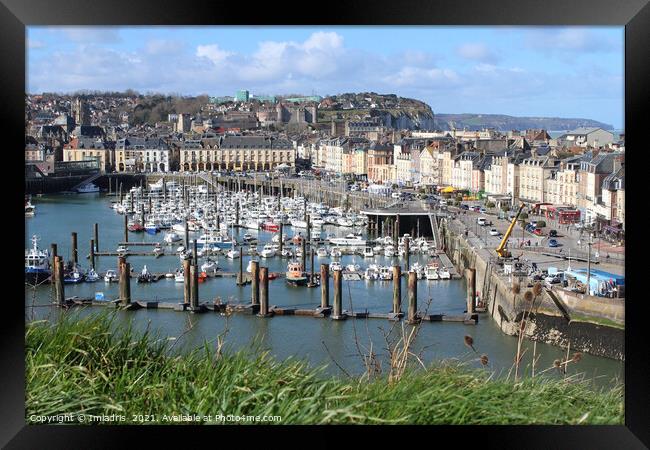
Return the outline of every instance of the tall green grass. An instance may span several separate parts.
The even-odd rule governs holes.
[[[109,314],[80,317],[72,314],[54,324],[44,321],[29,323],[26,334],[26,416],[72,413],[125,415],[128,424],[134,414],[155,414],[158,421],[161,414],[281,415],[283,424],[327,424],[332,423],[403,424],[623,424],[623,396],[621,386],[597,393],[584,382],[557,380],[528,379],[518,383],[488,379],[486,372],[443,366],[408,372],[398,382],[390,384],[384,379],[361,381],[329,377],[320,369],[310,368],[304,361],[290,360],[279,362],[263,352],[229,352],[219,357],[207,344],[204,348],[175,356],[169,350],[169,342],[148,331],[138,333],[130,328],[114,332]]]

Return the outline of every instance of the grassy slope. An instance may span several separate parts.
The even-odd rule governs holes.
[[[390,386],[383,378],[368,383],[328,377],[298,361],[279,362],[262,353],[253,356],[242,353],[228,354],[217,359],[209,349],[174,357],[166,356],[168,344],[149,333],[137,335],[128,329],[118,335],[112,332],[109,320],[100,316],[90,316],[79,321],[67,320],[55,326],[41,321],[29,326],[26,337],[26,374],[27,388],[26,417],[35,414],[51,415],[64,413],[123,414],[131,421],[131,414],[214,414],[281,415],[283,424],[360,423],[478,424],[623,424],[622,391],[620,387],[601,393],[592,391],[582,383],[534,379],[516,384],[504,381],[488,381],[484,372],[445,367],[430,368],[427,372],[412,373]]]

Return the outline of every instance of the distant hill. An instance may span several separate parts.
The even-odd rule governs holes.
[[[611,125],[589,119],[575,118],[539,117],[519,117],[495,114],[453,114],[435,113],[435,128],[442,130],[449,130],[455,127],[457,129],[479,130],[485,128],[494,128],[500,131],[535,129],[543,129],[551,131],[570,130],[580,127],[599,127],[609,131],[615,128]]]

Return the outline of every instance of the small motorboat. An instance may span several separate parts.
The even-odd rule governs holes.
[[[208,277],[207,273],[205,272],[200,272],[197,278],[199,283],[203,283]]]
[[[350,264],[346,265],[346,271],[352,273],[356,273],[359,271],[360,267],[358,264]]]
[[[133,232],[139,232],[144,231],[145,228],[142,225],[139,221],[131,221],[127,226],[128,231]]]
[[[125,246],[123,245],[119,245],[116,251],[118,253],[127,253],[129,249]]]
[[[340,262],[338,261],[332,261],[330,264],[330,271],[342,270],[342,266]]]
[[[177,246],[176,252],[179,253],[183,253],[185,251],[185,247],[182,245],[178,247]]]
[[[164,254],[164,249],[158,245],[154,247],[153,252],[156,257],[158,257]]]
[[[145,223],[144,228],[145,232],[149,234],[155,234],[159,232],[159,228],[157,224],[153,222],[149,222]]]
[[[119,277],[115,269],[108,269],[104,277],[104,281],[107,283],[116,282],[118,281]]]
[[[439,275],[440,279],[450,279],[451,277],[449,270],[445,267],[443,267],[438,270]]]
[[[177,269],[174,274],[174,279],[176,283],[184,283],[184,274],[182,270],[178,269]]]
[[[243,237],[245,241],[249,241],[253,240],[253,238],[252,234],[248,233],[245,233]]]
[[[281,256],[285,258],[289,258],[293,257],[293,252],[290,250],[292,249],[284,248],[281,253]]]
[[[84,274],[78,269],[76,267],[73,271],[64,276],[64,283],[69,284],[74,284],[83,282],[85,278]]]
[[[201,272],[206,273],[213,273],[213,274],[217,272],[218,268],[217,262],[212,260],[208,258],[206,262],[201,265]]]
[[[148,270],[146,265],[145,264],[139,276],[138,275],[137,282],[140,283],[147,283],[156,281],[154,277]]]
[[[331,249],[330,254],[331,257],[341,257],[342,255],[342,253],[340,249],[336,247],[335,247]]]
[[[384,251],[384,255],[387,257],[394,257],[395,255],[395,251],[394,246],[390,245],[389,245],[385,247]]]
[[[167,243],[171,244],[171,243],[180,241],[182,239],[177,233],[173,232],[170,232],[166,233],[163,240]]]
[[[85,277],[85,281],[88,282],[94,282],[98,281],[100,277],[99,276],[93,268],[91,268],[88,272]]]
[[[438,271],[438,267],[437,263],[431,263],[426,266],[425,271],[425,276],[427,280],[438,280],[439,278]]]
[[[383,266],[379,268],[379,279],[385,281],[387,281],[392,280],[393,276],[393,272],[391,267],[389,266]]]
[[[240,256],[238,251],[237,251],[233,248],[234,249],[229,250],[226,255],[228,259],[236,259]]]
[[[327,257],[327,249],[324,247],[319,247],[316,253],[318,257]]]
[[[372,247],[366,247],[363,252],[363,256],[366,257],[374,257],[374,251]]]
[[[273,222],[266,222],[261,225],[263,230],[271,232],[278,232],[280,228],[280,225]]]

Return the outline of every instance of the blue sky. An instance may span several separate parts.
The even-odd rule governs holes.
[[[27,27],[27,89],[29,93],[135,89],[140,92],[178,93],[185,95],[233,95],[236,90],[244,88],[258,94],[314,93],[321,95],[366,91],[395,94],[425,101],[438,113],[479,113],[595,119],[622,129],[624,125],[624,27],[433,27],[411,26],[374,27],[149,27]]]

